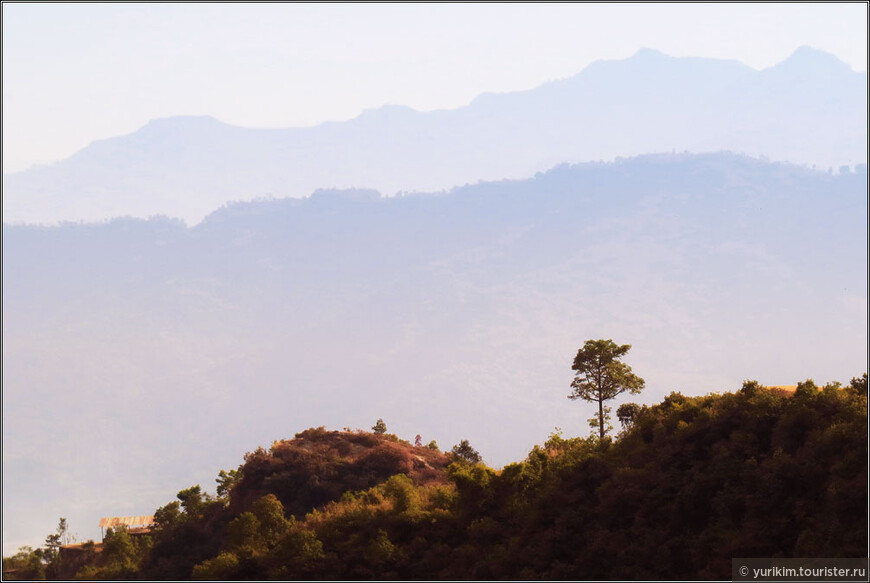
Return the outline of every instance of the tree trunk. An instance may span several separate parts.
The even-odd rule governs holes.
[[[599,407],[599,421],[600,439],[603,440],[604,435],[605,431],[604,427],[603,410],[603,398],[599,397],[598,401]]]

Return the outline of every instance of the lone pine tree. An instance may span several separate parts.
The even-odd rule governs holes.
[[[599,437],[603,438],[607,430],[610,408],[604,405],[605,401],[610,400],[626,391],[636,394],[641,392],[645,384],[643,379],[633,374],[631,367],[619,360],[630,350],[631,345],[617,345],[611,340],[587,340],[575,357],[572,368],[575,372],[575,377],[571,385],[573,391],[567,398],[574,400],[579,399],[598,403],[598,414],[589,420],[590,426],[599,428]]]

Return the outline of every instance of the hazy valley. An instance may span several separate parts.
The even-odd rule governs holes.
[[[193,229],[166,217],[44,227],[3,225],[4,497],[4,539],[38,536],[61,515],[86,534],[99,516],[147,513],[166,500],[166,492],[200,482],[207,489],[218,467],[233,467],[242,453],[313,425],[366,428],[379,416],[406,440],[418,433],[447,447],[468,438],[494,467],[519,458],[556,427],[585,436],[590,406],[568,401],[572,355],[586,338],[606,337],[634,345],[629,361],[649,386],[639,401],[652,404],[674,389],[696,394],[737,389],[746,377],[768,384],[792,384],[806,378],[843,381],[864,371],[866,354],[866,173],[832,174],[730,154],[645,156],[608,164],[564,165],[526,180],[484,183],[435,194],[384,198],[371,191],[318,191],[309,198],[237,203],[218,210]]]

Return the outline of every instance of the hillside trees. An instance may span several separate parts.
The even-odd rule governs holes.
[[[598,403],[598,414],[589,420],[590,426],[599,428],[599,436],[602,440],[609,429],[610,409],[604,403],[627,391],[635,394],[641,392],[645,384],[643,379],[633,374],[631,367],[619,360],[630,350],[631,345],[617,345],[609,338],[608,340],[588,340],[578,352],[573,363],[572,370],[576,371],[575,378],[571,384],[573,391],[567,398],[574,400],[579,399]]]
[[[106,533],[99,552],[92,540],[85,544],[81,549],[87,553],[88,558],[82,557],[70,564],[64,564],[58,578],[64,579],[74,575],[78,579],[119,580],[136,578],[140,571],[152,548],[152,539],[149,535],[132,537],[124,526],[109,528]]]
[[[2,565],[3,571],[3,578],[7,580],[30,580],[45,579],[46,575],[46,564],[45,549],[41,548],[34,549],[29,546],[21,546],[16,554],[8,557],[3,557]]]
[[[617,417],[624,429],[630,428],[641,409],[641,407],[634,403],[625,403],[617,409]]]
[[[58,574],[61,568],[60,547],[72,542],[74,538],[69,531],[66,518],[62,517],[59,520],[56,532],[46,536],[45,545],[43,552],[43,558],[46,562],[46,576],[52,577]]]
[[[218,477],[215,481],[217,482],[216,493],[219,498],[223,499],[227,499],[232,488],[241,478],[241,469],[235,470],[220,470]]]
[[[867,542],[867,400],[858,380],[850,385],[802,383],[794,396],[747,380],[738,392],[694,397],[672,392],[659,405],[619,407],[628,423],[614,444],[597,436],[564,438],[558,428],[542,446],[536,446],[524,460],[496,470],[470,460],[366,433],[311,429],[246,456],[240,480],[229,492],[229,501],[214,499],[195,486],[179,492],[178,499],[155,512],[154,544],[141,544],[121,530],[107,535],[104,551],[76,575],[80,578],[385,580],[532,579],[663,580],[726,579],[734,556],[821,557],[863,557]],[[22,552],[11,560],[20,576],[27,573],[34,556]],[[317,482],[328,482],[332,497],[310,497]]]
[[[868,394],[868,379],[866,371],[861,377],[856,377],[851,379],[850,383],[850,387],[854,390],[860,395],[867,396]]]
[[[223,521],[227,513],[224,501],[203,493],[199,484],[178,492],[177,499],[155,510],[154,515],[155,524],[152,530],[154,543],[144,560],[142,570],[152,579],[185,579],[190,577],[191,565],[204,560],[214,555],[217,548],[217,540],[213,533],[214,525]]]
[[[456,459],[466,463],[475,464],[482,462],[482,457],[478,451],[470,445],[469,440],[462,440],[459,444],[455,445],[451,450]]]
[[[46,556],[49,560],[49,562],[53,562],[57,557],[61,546],[70,542],[70,536],[68,532],[68,527],[66,518],[60,517],[56,532],[46,536],[45,542]]]

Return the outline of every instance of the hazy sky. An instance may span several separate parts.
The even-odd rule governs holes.
[[[289,127],[353,118],[363,110],[390,103],[426,110],[461,107],[484,91],[502,92],[532,88],[548,80],[572,76],[597,59],[625,59],[642,47],[656,48],[669,55],[735,59],[761,70],[784,59],[803,44],[833,53],[857,71],[867,71],[867,6],[864,2],[791,4],[370,4],[3,4],[3,170],[7,172],[67,157],[93,140],[129,133],[155,118],[185,114],[206,114],[235,125],[255,127]]]

